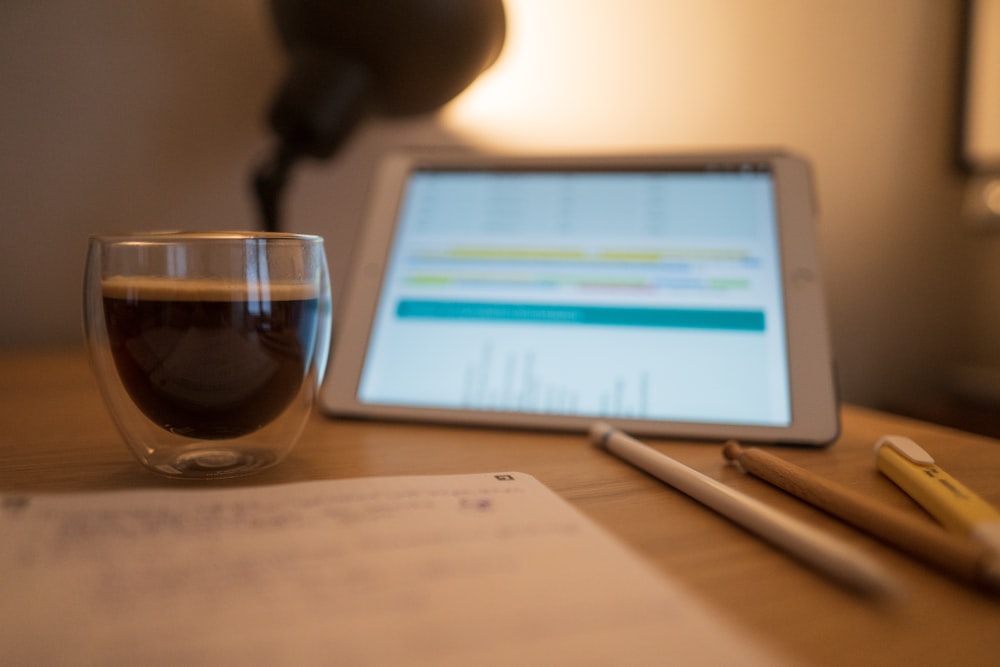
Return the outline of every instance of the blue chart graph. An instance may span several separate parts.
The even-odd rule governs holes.
[[[619,373],[598,382],[579,382],[569,375],[549,372],[541,364],[536,350],[498,347],[491,343],[485,343],[480,347],[479,356],[465,361],[462,400],[462,405],[473,409],[638,418],[649,416],[650,393],[650,379],[648,372],[640,371],[630,377]]]
[[[588,306],[577,304],[553,304],[455,301],[404,299],[396,306],[397,317],[442,320],[496,321],[529,323],[619,326],[670,328],[687,328],[750,331],[763,331],[765,327],[765,313],[760,310],[628,307],[614,306]]]

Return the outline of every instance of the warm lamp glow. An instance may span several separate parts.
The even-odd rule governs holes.
[[[983,193],[983,199],[990,214],[995,215],[1000,215],[1000,180],[994,180],[985,186]]]
[[[508,25],[507,40],[498,62],[443,112],[447,126],[482,143],[525,149],[530,147],[572,149],[647,147],[651,142],[661,144],[711,141],[713,121],[726,107],[726,96],[733,94],[732,67],[740,41],[727,34],[754,17],[710,3],[678,7],[656,0],[506,0]],[[703,42],[707,30],[712,35],[709,44]],[[691,62],[690,53],[698,53],[697,62]]]

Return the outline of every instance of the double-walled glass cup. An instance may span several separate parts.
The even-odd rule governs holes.
[[[258,471],[280,462],[294,446],[313,407],[328,357],[331,321],[329,276],[321,237],[257,232],[183,233],[173,232],[94,236],[89,242],[84,289],[85,329],[92,365],[111,415],[133,454],[148,468],[173,477],[207,478],[230,477]]]

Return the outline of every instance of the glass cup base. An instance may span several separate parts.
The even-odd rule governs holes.
[[[172,456],[146,462],[147,466],[157,472],[171,477],[191,479],[215,479],[241,476],[257,472],[277,464],[281,459],[272,451],[220,446],[215,446],[182,452]]]

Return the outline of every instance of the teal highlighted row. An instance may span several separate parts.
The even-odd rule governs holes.
[[[397,317],[448,320],[520,322],[562,324],[624,326],[742,331],[765,331],[765,318],[762,310],[731,310],[589,306],[579,305],[433,301],[429,300],[400,300],[397,309]]]

